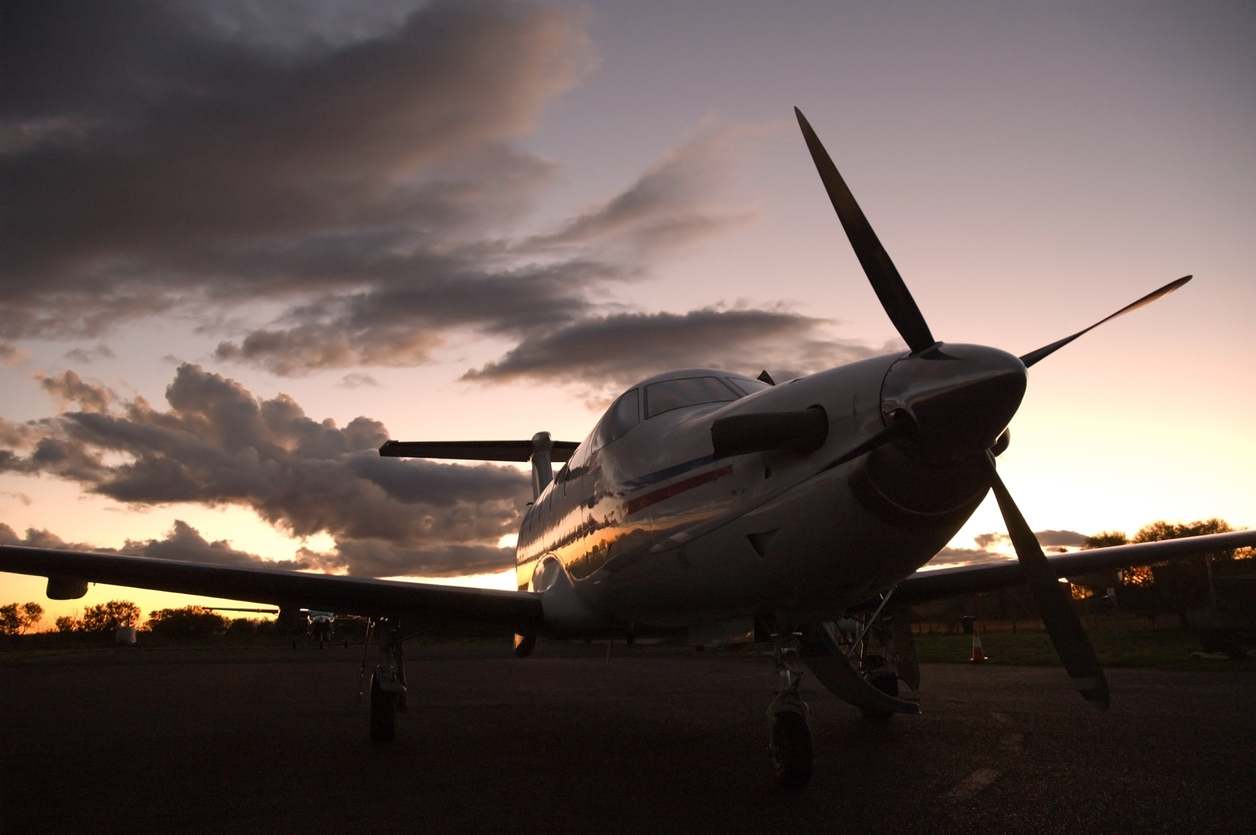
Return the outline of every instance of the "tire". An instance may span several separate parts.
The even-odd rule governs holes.
[[[397,693],[381,690],[374,673],[372,677],[370,703],[370,739],[374,742],[391,742],[395,739],[396,725],[396,711]]]
[[[786,789],[799,789],[806,785],[811,777],[813,765],[813,750],[812,739],[806,719],[800,713],[793,711],[784,711],[773,716],[773,737],[776,743],[775,750],[769,751],[774,779],[778,787]]]
[[[882,672],[868,676],[869,683],[882,692],[897,698],[899,692],[897,675],[891,672]],[[865,719],[880,722],[886,722],[894,716],[894,711],[882,708],[874,708],[860,707],[861,711]]]

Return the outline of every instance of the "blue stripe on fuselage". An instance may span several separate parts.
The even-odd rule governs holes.
[[[653,472],[627,482],[622,485],[624,492],[629,493],[675,477],[708,464],[714,463],[716,457],[712,454]]]

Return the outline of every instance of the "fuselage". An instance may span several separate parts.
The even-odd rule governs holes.
[[[651,377],[622,394],[529,509],[521,525],[516,558],[518,587],[545,592],[557,583],[570,586],[570,604],[554,619],[556,632],[629,631],[635,626],[682,626],[763,613],[790,620],[828,620],[913,572],[946,545],[987,494],[984,452],[1007,423],[977,428],[978,443],[937,456],[915,442],[888,444],[848,463],[830,466],[837,457],[886,429],[894,410],[910,412],[938,402],[939,374],[954,376],[965,363],[940,353],[942,361],[923,365],[919,356],[888,354],[772,386],[715,369],[688,369]],[[744,414],[795,412],[821,408],[829,429],[821,447],[805,454],[784,449],[715,457],[711,429],[717,419]],[[966,421],[947,403],[953,434],[983,420]],[[959,355],[972,346],[939,346]],[[995,349],[971,349],[982,360]],[[917,398],[913,384],[933,400]]]

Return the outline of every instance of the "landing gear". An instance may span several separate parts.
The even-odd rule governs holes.
[[[377,622],[368,622],[367,645],[369,649],[371,631],[375,631],[379,652],[377,663],[371,677],[370,696],[370,739],[374,742],[390,742],[395,739],[396,727],[396,714],[406,712],[407,704],[403,652],[403,639],[400,633],[400,625],[396,620],[383,619]]]
[[[374,742],[392,742],[395,736],[397,693],[382,689],[377,675],[373,674],[371,681],[370,704],[370,739]]]
[[[914,694],[918,692],[919,672],[910,631],[910,614],[905,608],[894,613],[893,618],[880,617],[880,608],[870,617],[857,616],[832,623],[818,624],[804,631],[801,648],[802,658],[819,681],[842,700],[860,709],[866,719],[885,722],[896,713],[920,714],[919,704]],[[908,696],[900,695],[900,680],[913,691]]]
[[[898,677],[897,672],[884,656],[869,654],[863,657],[860,663],[860,670],[869,684],[883,693],[895,698],[899,696]],[[865,719],[883,722],[889,720],[896,712],[887,708],[861,705],[860,709]]]
[[[769,727],[768,752],[774,779],[779,788],[799,789],[810,781],[813,765],[813,752],[812,739],[808,724],[808,708],[797,690],[803,674],[798,670],[800,645],[796,633],[774,636],[774,662],[781,679],[781,689],[769,705],[768,711]]]
[[[813,766],[813,754],[812,739],[806,718],[800,713],[785,711],[776,714],[772,720],[772,736],[776,744],[769,749],[771,764],[775,781],[779,787],[787,789],[801,788],[809,782]]]

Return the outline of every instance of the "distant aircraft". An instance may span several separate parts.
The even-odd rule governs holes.
[[[305,635],[311,639],[321,649],[325,648],[325,644],[334,640],[334,625],[336,617],[334,612],[309,609],[304,611],[306,615],[307,625]],[[348,648],[349,643],[346,637],[343,641],[344,648]],[[297,641],[293,640],[293,648],[296,649]]]
[[[175,562],[8,546],[0,547],[0,570],[47,576],[50,599],[81,598],[91,581],[292,606],[296,603],[371,617],[379,652],[371,686],[371,739],[390,741],[407,699],[402,646],[415,624],[490,624],[516,632],[516,655],[528,655],[538,637],[631,639],[639,630],[686,630],[710,642],[752,637],[772,642],[781,685],[769,709],[770,763],[780,786],[801,787],[812,775],[812,742],[799,685],[805,667],[838,696],[874,718],[920,711],[916,700],[899,697],[897,682],[918,683],[905,607],[924,601],[1027,583],[1061,661],[1085,700],[1101,710],[1110,702],[1104,673],[1059,578],[1111,567],[1137,565],[1256,544],[1256,530],[1094,550],[1046,557],[995,468],[995,458],[1009,446],[1008,425],[1022,401],[1029,368],[1095,327],[1174,291],[1191,278],[1179,278],[1090,327],[1019,357],[991,347],[937,342],[889,257],[808,122],[796,111],[811,156],[858,259],[908,351],[855,362],[776,385],[765,372],[757,379],[714,369],[687,369],[652,376],[621,394],[582,443],[554,441],[543,431],[529,441],[387,442],[380,455],[531,462],[534,498],[521,523],[516,554],[517,591],[498,591]],[[1019,561],[918,572],[955,534],[993,489]],[[555,476],[551,461],[566,461]]]

